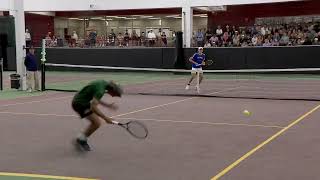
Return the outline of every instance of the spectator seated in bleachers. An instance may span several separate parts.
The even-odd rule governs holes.
[[[233,25],[231,30],[228,24],[223,30],[219,24],[213,34],[210,30],[206,31],[205,38],[200,29],[195,35],[195,40],[193,46],[198,46],[204,44],[208,47],[211,47],[206,43],[210,43],[212,47],[231,47],[262,46],[285,46],[308,45],[318,45],[319,43],[320,32],[319,23],[314,23],[297,24],[291,23],[293,24],[273,25],[257,25],[245,27],[238,28]]]

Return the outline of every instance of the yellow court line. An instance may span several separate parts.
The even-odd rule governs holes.
[[[12,173],[0,172],[0,176],[9,176],[20,177],[24,177],[41,178],[53,179],[66,180],[97,180],[99,179],[86,178],[72,177],[56,176],[47,175],[33,174],[17,173]]]
[[[283,129],[278,132],[257,146],[256,147],[245,154],[240,158],[224,169],[219,173],[210,179],[213,180],[217,180],[223,176],[231,170],[238,165],[243,161],[253,154],[264,146],[266,145],[282,134],[293,126],[297,124],[307,117],[308,116],[320,108],[320,105],[318,105],[297,119],[295,120]]]

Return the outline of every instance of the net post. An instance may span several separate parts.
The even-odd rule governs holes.
[[[45,91],[46,90],[45,85],[45,62],[42,62],[41,65],[41,91]]]
[[[2,92],[3,88],[3,58],[1,58],[0,61],[0,89]]]
[[[45,40],[46,39],[42,39],[42,45],[41,56],[42,54],[41,63],[41,91],[45,91],[46,90],[45,85],[45,69],[46,55]]]

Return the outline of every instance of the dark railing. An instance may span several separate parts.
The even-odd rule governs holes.
[[[127,40],[123,39],[77,39],[79,40],[71,39],[66,40],[60,39],[53,40],[51,39],[47,39],[46,42],[46,46],[49,47],[72,47],[87,48],[92,47],[97,48],[118,47],[174,47],[174,39],[170,38],[164,39],[156,39],[158,38],[152,39],[144,38],[142,39],[131,39]]]

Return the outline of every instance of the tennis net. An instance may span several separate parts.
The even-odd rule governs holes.
[[[191,76],[189,70],[167,69],[141,68],[119,67],[58,64],[45,63],[45,90],[68,91],[77,91],[93,80],[99,79],[112,80],[124,86],[124,94],[151,95],[176,96],[195,96],[210,97],[233,98],[260,99],[293,100],[299,100],[320,101],[320,68],[288,69],[232,70],[204,70],[204,79],[200,85],[200,93],[197,92],[195,86],[197,81],[195,78],[188,91],[185,89],[187,82]]]

